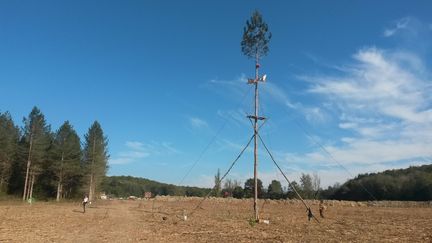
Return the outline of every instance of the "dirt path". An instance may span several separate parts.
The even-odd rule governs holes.
[[[288,201],[272,202],[265,204],[262,217],[270,220],[270,224],[257,224],[252,226],[249,220],[252,216],[252,205],[250,201],[234,200],[210,200],[205,202],[195,214],[190,215],[191,209],[197,205],[197,200],[174,200],[167,201],[100,201],[90,206],[84,215],[79,203],[37,203],[30,205],[18,202],[0,202],[0,242],[172,242],[321,242],[432,242],[432,207],[412,207],[408,208],[396,207],[364,207],[341,205],[329,206],[325,217],[320,224],[307,221],[306,213],[302,205]],[[184,209],[189,217],[187,221],[181,220]],[[313,205],[315,212],[318,205]]]

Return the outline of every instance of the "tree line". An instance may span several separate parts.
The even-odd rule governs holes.
[[[387,200],[410,201],[428,201],[432,200],[432,165],[423,165],[421,166],[414,166],[404,169],[388,170],[383,172],[377,173],[360,174],[356,178],[349,180],[342,185],[338,184],[329,187],[325,190],[322,191],[322,197],[330,199],[363,201],[372,200]]]
[[[302,174],[300,178],[300,184],[295,181],[291,182],[292,187],[288,187],[282,187],[280,180],[272,180],[268,186],[264,187],[261,180],[257,178],[257,184],[258,198],[273,199],[291,199],[298,198],[298,197],[292,188],[293,186],[302,198],[307,199],[313,199],[317,198],[320,188],[320,179],[317,174],[309,175],[311,174]],[[252,178],[246,180],[243,186],[243,188],[239,180],[226,179],[223,184],[217,182],[220,175],[219,172],[215,175],[215,184],[213,196],[233,197],[238,199],[245,198],[254,198],[254,179]]]
[[[432,200],[432,165],[422,165],[424,166],[412,167],[406,169],[390,170],[379,173],[361,174],[356,177],[342,184],[337,183],[324,189],[320,187],[320,177],[316,174],[302,174],[298,182],[292,181],[291,186],[282,186],[279,180],[273,180],[265,187],[260,179],[258,179],[258,197],[264,199],[299,199],[293,189],[294,187],[303,199],[323,199],[363,201],[376,200],[425,201]],[[154,195],[193,196],[197,196],[201,197],[206,196],[212,188],[185,187],[166,184],[146,179],[127,176],[113,176],[111,177],[106,177],[102,187],[111,197],[126,197],[131,195],[141,197],[143,196],[144,192],[150,191]],[[214,186],[210,195],[216,197],[253,198],[254,194],[254,181],[252,177],[243,183],[238,180],[228,178],[221,182],[220,170],[214,175]]]
[[[108,138],[104,135],[101,125],[96,121],[91,125],[82,142],[79,136],[69,121],[65,121],[56,131],[52,131],[44,115],[39,108],[34,107],[27,117],[23,118],[23,123],[21,127],[15,124],[9,112],[0,112],[0,195],[8,195],[22,196],[22,200],[33,200],[33,198],[46,199],[55,199],[59,201],[64,198],[82,197],[83,193],[88,195],[90,199],[94,199],[100,189],[101,184],[107,172],[108,166]]]
[[[184,196],[193,196],[202,197],[208,194],[211,189],[207,188],[203,188],[186,186],[178,186],[171,184],[162,183],[155,181],[143,178],[139,178],[130,176],[107,176],[102,184],[102,188],[105,193],[110,197],[126,197],[130,196],[143,197],[145,192],[151,192],[153,196],[159,195]]]
[[[411,167],[406,169],[390,170],[379,173],[361,174],[343,184],[336,183],[335,185],[322,189],[320,185],[320,177],[316,174],[302,174],[298,182],[292,181],[290,186],[283,187],[280,181],[276,180],[272,180],[270,184],[265,187],[260,179],[258,179],[258,197],[262,199],[298,199],[298,196],[293,189],[294,187],[301,197],[305,199],[324,199],[361,201],[376,200],[425,201],[432,200],[432,165],[424,165],[417,167]],[[254,180],[251,178],[242,183],[238,180],[228,178],[223,181],[219,181],[221,177],[219,169],[214,178],[214,188],[184,187],[161,183],[142,178],[136,178],[128,176],[119,176],[106,177],[103,186],[103,190],[113,197],[126,197],[131,195],[141,197],[145,192],[150,191],[154,195],[191,196],[197,196],[201,197],[205,196],[212,190],[210,195],[216,197],[253,198],[254,194]]]
[[[102,184],[102,189],[109,197],[126,197],[130,196],[143,197],[145,192],[151,192],[153,196],[159,195],[182,196],[192,196],[203,197],[207,195],[211,192],[210,196],[217,197],[251,198],[254,196],[254,182],[253,178],[248,179],[243,185],[239,180],[227,179],[220,183],[215,185],[213,189],[209,188],[204,188],[185,186],[178,186],[171,184],[162,183],[143,178],[139,178],[128,176],[107,176]],[[259,178],[258,181],[258,194],[259,198],[279,199],[296,198],[294,192],[288,188],[283,188],[280,181],[274,179],[265,189],[262,182]],[[319,177],[316,175],[303,174],[299,184],[295,182],[292,183],[303,198],[312,199],[317,195],[319,184]],[[221,181],[219,171],[215,176],[215,182]]]
[[[361,174],[354,178],[342,184],[337,183],[325,189],[320,188],[320,177],[316,174],[302,174],[298,184],[295,180],[291,182],[291,186],[283,188],[279,180],[273,180],[266,189],[260,180],[258,180],[258,197],[272,199],[293,199],[298,197],[293,188],[297,191],[302,198],[307,199],[347,200],[356,201],[385,200],[412,201],[428,201],[432,200],[432,165],[424,165],[420,166],[412,166],[406,169],[401,169],[389,170],[378,173]],[[219,171],[215,176],[215,196],[222,196],[227,195],[236,198],[249,198],[253,197],[254,189],[254,182],[252,178],[247,180],[242,187],[238,181],[227,179],[223,185],[217,183],[220,176]]]

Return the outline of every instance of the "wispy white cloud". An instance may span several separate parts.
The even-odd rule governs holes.
[[[211,91],[216,93],[227,98],[239,101],[243,98],[249,88],[247,84],[247,78],[245,74],[241,74],[241,75],[232,79],[212,79],[209,81],[205,82],[202,86],[204,88],[210,89]]]
[[[128,164],[137,161],[137,160],[145,158],[149,156],[149,154],[145,152],[133,151],[129,151],[125,152],[122,152],[117,155],[109,160],[109,164],[118,164],[116,165],[124,164]]]
[[[407,28],[411,20],[411,18],[409,17],[404,17],[394,22],[393,26],[390,28],[385,29],[383,34],[385,37],[389,37],[394,35],[399,31]]]
[[[299,102],[294,102],[290,100],[289,96],[285,90],[276,84],[268,82],[264,85],[262,89],[269,99],[288,108],[296,111],[301,113],[309,123],[323,123],[328,121],[329,117],[325,110],[324,106],[321,107],[317,106],[307,106]]]
[[[304,116],[305,119],[312,123],[321,123],[328,122],[330,117],[326,112],[325,103],[320,106],[308,106],[299,102],[293,102],[289,97],[287,91],[274,82],[269,81],[260,86],[260,95],[264,97],[268,103],[278,104],[290,109],[294,110]],[[235,97],[238,101],[243,102],[248,99],[252,99],[252,97],[245,97],[248,93],[247,91],[253,91],[247,84],[247,77],[243,74],[237,78],[230,80],[213,79],[206,83],[206,86],[211,87],[214,92],[219,93],[225,96],[229,96],[230,98]],[[246,125],[244,121],[249,122],[244,118],[244,111],[240,109],[235,111],[218,111],[218,116],[231,117],[232,123]],[[253,92],[248,92],[251,96]]]
[[[211,79],[209,82],[209,83],[217,85],[234,86],[238,86],[244,84],[246,84],[247,80],[246,76],[245,74],[241,74],[240,76],[236,78],[231,80],[215,79]]]
[[[315,83],[309,91],[312,93],[321,94],[329,97],[334,101],[340,101],[345,110],[349,111],[349,108],[361,108],[369,114],[373,111],[378,113],[383,116],[388,116],[410,122],[417,122],[422,123],[430,121],[431,117],[430,115],[431,109],[428,107],[430,96],[426,89],[429,81],[409,68],[400,64],[403,62],[409,62],[418,69],[419,64],[414,64],[409,60],[404,59],[400,60],[401,55],[396,59],[392,53],[387,53],[376,48],[360,50],[353,58],[358,62],[356,68],[340,77],[321,77],[313,80]]]
[[[384,30],[383,35],[384,37],[391,38],[398,41],[398,48],[407,49],[414,51],[421,55],[425,55],[425,54],[430,52],[432,45],[430,41],[432,34],[431,28],[429,23],[426,23],[414,16],[407,16],[409,17],[404,17],[393,22],[392,26]]]
[[[117,158],[113,158],[111,159],[110,157],[109,164],[115,165],[128,164],[134,161],[135,159],[128,157],[115,157]]]
[[[278,102],[276,103],[284,104],[291,103],[291,102],[287,94],[283,89],[273,82],[267,82],[263,85],[261,85],[262,92],[269,95],[265,97],[267,97],[272,100]]]
[[[123,164],[127,164],[139,161],[148,157],[158,155],[163,155],[181,153],[181,152],[173,147],[171,143],[165,142],[159,142],[153,141],[149,143],[144,143],[136,141],[127,141],[125,144],[125,151],[120,152],[115,156],[109,160],[109,164],[116,164],[118,165]]]
[[[422,72],[416,72],[425,68],[420,59],[414,53],[406,53],[386,51],[375,48],[365,48],[354,55],[355,64],[340,76],[329,76],[311,77],[307,79],[313,84],[309,90],[311,94],[321,95],[333,103],[340,115],[339,128],[353,132],[354,136],[340,138],[341,145],[337,146],[326,143],[322,146],[329,152],[341,163],[346,165],[359,163],[365,165],[392,163],[398,161],[415,161],[420,157],[432,157],[432,151],[427,145],[432,142],[432,113],[430,89],[427,88],[430,83],[429,77]],[[332,159],[324,152],[319,149],[313,152],[286,159],[318,163],[333,164]]]
[[[127,141],[125,145],[126,145],[127,148],[135,150],[142,150],[145,144],[141,143],[142,142],[132,141]]]
[[[208,123],[204,120],[200,118],[196,117],[189,117],[189,122],[192,127],[200,129],[200,128],[204,128],[208,127]]]
[[[306,108],[303,108],[303,112],[307,121],[308,121],[311,123],[323,123],[329,120],[329,116],[327,114],[322,108],[318,107],[310,107]]]
[[[219,110],[217,111],[217,115],[224,119],[229,119],[230,123],[233,124],[234,124],[239,127],[249,126],[251,124],[250,123],[247,119],[247,112],[241,109],[236,109],[238,110],[229,110],[223,111],[225,110]]]

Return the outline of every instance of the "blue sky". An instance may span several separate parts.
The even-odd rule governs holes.
[[[269,55],[262,60],[262,72],[268,74],[268,82],[260,87],[260,111],[270,119],[261,129],[262,136],[289,177],[297,181],[301,173],[318,173],[324,186],[343,181],[360,173],[432,163],[431,49],[432,31],[431,3],[427,1],[335,1],[329,2],[305,1],[24,1],[0,1],[0,111],[10,111],[18,125],[36,104],[55,130],[68,119],[82,137],[94,120],[99,121],[109,139],[110,175],[131,175],[176,184],[191,170],[181,184],[211,187],[216,170],[225,171],[253,133],[245,116],[252,111],[252,88],[246,84],[246,79],[254,74],[254,63],[241,54],[240,43],[244,24],[256,8],[262,13],[273,35]],[[249,149],[236,165],[229,177],[243,182],[252,175],[253,151]],[[273,179],[284,180],[261,148],[258,168],[265,185]]]

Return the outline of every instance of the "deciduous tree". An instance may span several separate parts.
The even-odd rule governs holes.
[[[314,194],[312,177],[308,174],[303,174],[303,172],[300,178],[301,188],[301,190],[303,195],[301,196],[306,199],[310,199],[313,198],[313,194]]]
[[[281,185],[280,181],[276,180],[272,180],[271,184],[269,184],[267,193],[269,198],[274,199],[278,199],[282,198],[283,194],[282,186]]]
[[[244,197],[249,198],[254,196],[254,180],[252,177],[245,182],[244,189]],[[262,198],[263,192],[263,188],[262,181],[259,179],[257,179],[257,183],[258,197],[261,198]]]

